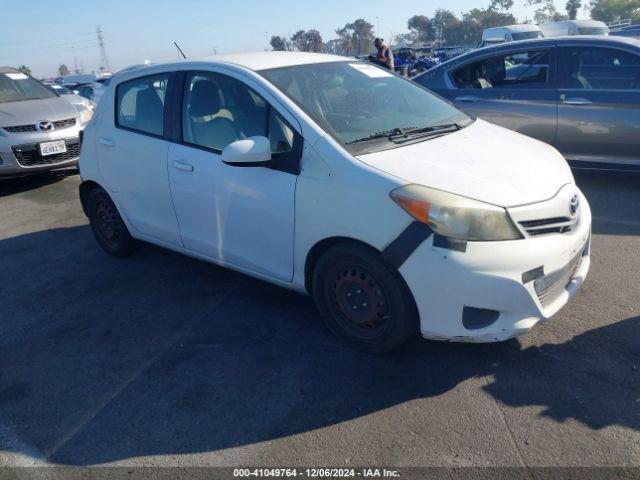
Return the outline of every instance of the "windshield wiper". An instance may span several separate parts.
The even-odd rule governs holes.
[[[396,128],[381,132],[374,133],[365,137],[359,138],[345,143],[348,145],[373,140],[382,139],[386,139],[390,141],[405,140],[409,140],[414,138],[440,135],[453,132],[462,129],[463,125],[456,123],[449,123],[447,124],[432,125],[423,127],[410,127]]]
[[[394,129],[373,133],[367,136],[359,138],[346,142],[347,145],[363,142],[371,140],[382,139],[390,139],[392,135],[402,134],[403,129],[399,128],[394,128]]]
[[[390,140],[410,139],[418,137],[425,137],[449,133],[460,130],[464,127],[458,123],[449,123],[445,124],[433,125],[423,127],[399,129],[388,136]]]

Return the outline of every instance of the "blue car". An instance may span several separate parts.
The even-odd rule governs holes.
[[[448,99],[466,113],[530,136],[552,145],[562,153],[572,166],[579,168],[640,171],[640,41],[623,37],[603,36],[573,36],[512,42],[479,49],[452,59],[415,78],[416,82]]]

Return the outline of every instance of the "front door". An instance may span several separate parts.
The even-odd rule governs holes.
[[[452,100],[457,107],[469,114],[551,144],[555,142],[557,115],[555,83],[554,52],[551,48],[539,48],[499,54],[463,65],[450,72],[455,89],[449,91]]]
[[[231,76],[210,72],[188,72],[185,76],[181,106],[176,106],[182,113],[180,138],[169,147],[169,180],[183,244],[188,249],[220,261],[289,282],[293,275],[294,199],[301,149],[301,137],[282,116],[248,85]],[[270,138],[272,149],[272,160],[268,166],[230,166],[221,161],[221,151],[233,141],[261,134]]]
[[[557,147],[574,166],[585,167],[605,167],[612,163],[631,169],[640,169],[640,55],[624,50],[606,47],[590,47],[577,46],[561,48],[563,67],[560,72],[558,95],[558,132]]]

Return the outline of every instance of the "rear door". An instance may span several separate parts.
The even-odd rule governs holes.
[[[629,169],[640,169],[640,53],[618,48],[576,45],[560,48],[561,62],[558,95],[558,116],[559,120],[557,146],[574,166],[607,168],[612,162]]]
[[[122,82],[116,88],[114,105],[107,109],[100,128],[96,146],[99,160],[99,167],[106,186],[131,224],[139,233],[177,246],[181,243],[167,176],[168,133],[170,122],[169,101],[173,78],[172,73],[159,73]]]
[[[451,100],[463,111],[496,124],[519,132],[550,144],[555,142],[557,123],[555,49],[551,47],[537,47],[524,50],[513,50],[471,61],[455,68],[449,74],[453,89],[449,92]]]

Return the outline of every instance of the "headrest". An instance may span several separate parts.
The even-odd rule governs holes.
[[[163,103],[153,87],[148,87],[137,92],[136,99],[135,115],[137,121],[161,120],[163,115]]]
[[[189,110],[190,115],[197,117],[213,115],[219,112],[221,106],[219,89],[213,81],[209,80],[198,80],[193,84],[190,101]]]

